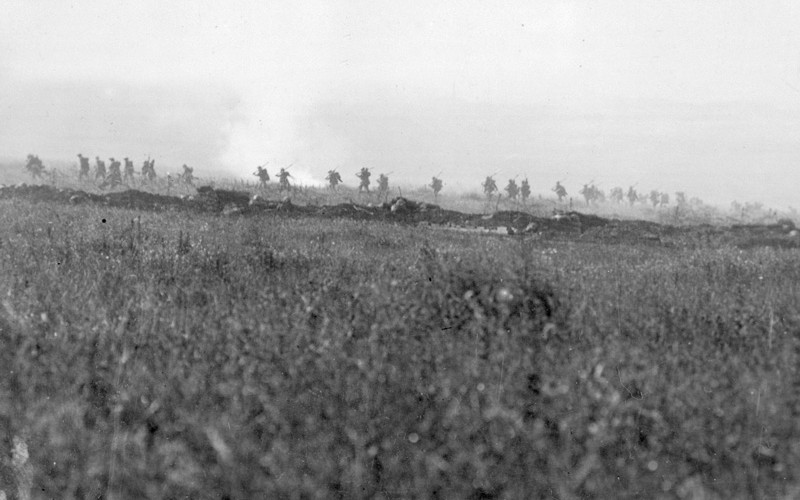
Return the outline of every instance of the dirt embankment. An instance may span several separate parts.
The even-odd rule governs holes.
[[[608,219],[594,215],[575,212],[556,213],[549,217],[538,217],[525,212],[502,211],[491,214],[470,214],[444,209],[436,205],[400,198],[378,205],[361,205],[352,202],[325,206],[295,205],[287,198],[281,201],[264,199],[246,192],[200,187],[193,196],[169,196],[134,190],[129,190],[100,194],[70,189],[61,189],[43,185],[22,185],[0,187],[0,199],[25,199],[33,201],[72,204],[95,204],[113,207],[151,211],[182,211],[219,214],[225,216],[252,216],[274,214],[283,216],[337,218],[382,221],[444,229],[525,237],[557,238],[583,241],[671,246],[730,244],[742,248],[765,246],[784,248],[800,248],[800,236],[792,221],[782,220],[775,224],[722,226],[700,225],[678,227],[643,221]]]

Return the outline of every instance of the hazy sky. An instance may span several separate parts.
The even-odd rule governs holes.
[[[322,179],[329,168],[339,167],[346,182],[357,183],[354,173],[361,165],[392,174],[392,182],[422,185],[441,170],[447,188],[478,189],[482,176],[497,172],[501,183],[514,176],[529,177],[536,191],[546,192],[561,179],[574,194],[582,183],[593,180],[605,188],[636,183],[643,189],[682,190],[715,201],[770,199],[775,206],[798,205],[793,187],[800,181],[800,53],[800,3],[787,1],[591,1],[423,2],[347,1],[277,2],[4,0],[0,25],[0,157],[22,157],[31,151],[45,158],[74,159],[76,154],[141,158],[152,154],[163,172],[189,162],[202,175],[249,175],[256,165],[269,160],[272,167],[295,162],[296,177]]]

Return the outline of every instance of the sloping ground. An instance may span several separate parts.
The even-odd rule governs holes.
[[[272,213],[288,216],[305,216],[382,221],[438,228],[546,238],[562,238],[585,241],[673,246],[727,244],[745,248],[764,246],[780,248],[800,248],[800,238],[792,220],[782,220],[775,224],[722,226],[700,225],[679,227],[643,221],[608,219],[593,215],[576,212],[557,213],[550,217],[538,217],[525,212],[502,211],[491,214],[470,214],[444,209],[436,205],[400,198],[375,206],[352,203],[324,206],[294,205],[289,198],[279,201],[260,198],[245,192],[200,187],[196,196],[169,196],[134,190],[99,194],[69,189],[58,189],[48,185],[22,185],[0,187],[0,199],[22,198],[37,202],[52,202],[68,204],[92,203],[113,207],[152,211],[174,210],[221,214],[227,216],[254,216]]]

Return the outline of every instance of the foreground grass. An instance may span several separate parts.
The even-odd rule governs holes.
[[[348,221],[278,218],[239,219],[2,202],[0,224],[0,367],[0,414],[6,434],[26,436],[33,472],[33,498],[376,498],[440,497],[445,498],[793,498],[800,494],[800,299],[800,254],[791,251],[714,249],[687,250],[561,243],[470,235]]]

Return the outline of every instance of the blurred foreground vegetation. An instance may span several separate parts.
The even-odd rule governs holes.
[[[376,223],[273,217],[241,218],[1,201],[0,206],[0,420],[2,432],[26,437],[33,472],[33,498],[798,498],[800,490],[800,256],[796,250],[606,245],[457,233]]]

